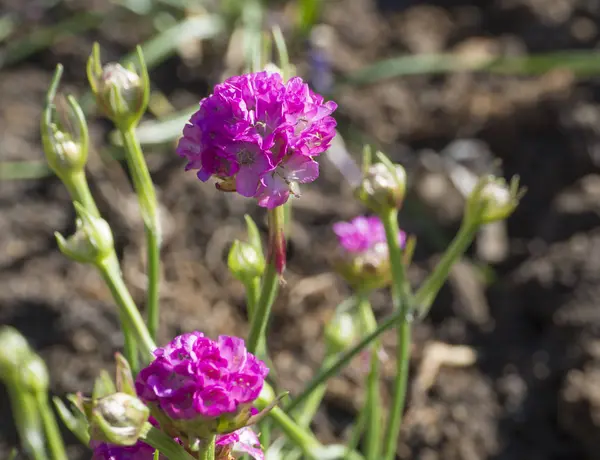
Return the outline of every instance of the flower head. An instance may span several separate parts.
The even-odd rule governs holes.
[[[258,397],[269,370],[264,363],[248,352],[242,339],[228,336],[220,336],[216,342],[198,332],[180,335],[167,345],[154,351],[155,360],[140,372],[136,381],[136,390],[140,398],[158,413],[156,418],[160,420],[166,416],[175,426],[188,432],[192,429],[199,437],[203,434],[234,431],[230,427],[240,428],[249,419],[252,402]]]
[[[333,230],[337,237],[340,247],[337,255],[333,263],[341,275],[353,286],[363,288],[374,288],[382,286],[388,283],[390,278],[390,270],[388,250],[385,231],[383,224],[379,218],[374,216],[369,217],[359,216],[348,222],[338,222],[333,225]],[[398,236],[400,246],[405,246],[406,234],[401,231]]]
[[[235,191],[246,197],[256,197],[260,206],[271,208],[284,204],[291,194],[298,195],[297,183],[313,182],[318,176],[318,163],[313,159],[328,148],[335,134],[336,123],[331,114],[337,106],[333,101],[325,102],[321,96],[311,91],[301,78],[295,77],[285,83],[279,73],[263,71],[229,78],[215,87],[213,94],[201,101],[199,110],[193,115],[185,127],[176,151],[188,161],[186,168],[196,170],[199,180],[206,181],[214,175],[219,181],[217,187],[224,191]]]

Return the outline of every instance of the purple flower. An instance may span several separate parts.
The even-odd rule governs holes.
[[[134,446],[120,446],[98,441],[91,440],[90,446],[93,450],[92,460],[153,460],[155,449],[139,440]]]
[[[379,218],[374,216],[369,217],[359,216],[348,222],[338,222],[333,225],[333,231],[337,236],[340,244],[344,250],[353,253],[361,253],[373,248],[380,243],[386,244],[386,239],[385,230],[383,224]],[[403,246],[406,238],[405,233],[401,231],[399,234],[400,245]]]
[[[314,158],[328,149],[335,134],[336,122],[330,114],[338,107],[333,101],[324,102],[323,97],[313,92],[298,76],[284,83],[279,74],[265,71],[232,77],[215,87],[213,94],[201,101],[199,110],[193,115],[185,127],[176,152],[188,161],[186,168],[196,170],[199,180],[206,181],[214,175],[219,181],[218,188],[224,191],[236,191],[246,197],[256,197],[260,206],[271,208],[284,204],[291,194],[298,195],[298,183],[313,182],[318,176],[318,165]]]
[[[379,218],[374,216],[370,217],[359,216],[348,222],[338,222],[333,225],[333,231],[337,235],[340,246],[337,254],[333,261],[335,268],[349,283],[357,288],[368,289],[373,289],[384,286],[390,282],[390,266],[389,255],[385,231],[383,224]],[[400,246],[405,246],[406,236],[401,230],[398,235]]]
[[[220,336],[216,342],[197,332],[180,335],[164,347],[154,350],[155,360],[140,372],[136,380],[136,391],[143,401],[157,408],[173,420],[183,420],[215,418],[223,415],[234,417],[243,410],[248,410],[252,402],[258,397],[269,370],[261,361],[247,351],[243,340],[236,337]]]

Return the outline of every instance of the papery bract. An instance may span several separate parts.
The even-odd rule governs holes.
[[[185,127],[176,152],[188,161],[186,168],[196,170],[199,180],[206,181],[214,175],[220,182],[216,185],[222,191],[236,191],[245,197],[256,197],[260,206],[271,208],[284,204],[291,194],[299,195],[297,184],[312,182],[318,177],[318,165],[313,158],[328,149],[335,134],[336,121],[330,116],[337,106],[333,101],[324,102],[322,96],[316,94],[297,76],[285,83],[279,73],[263,71],[254,73],[231,77],[215,87],[212,94],[200,102],[200,109],[193,115]]]

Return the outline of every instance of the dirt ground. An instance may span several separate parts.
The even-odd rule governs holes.
[[[410,399],[397,458],[432,460],[557,460],[598,459],[600,437],[600,281],[600,83],[594,79],[577,80],[563,71],[530,78],[466,74],[391,79],[367,86],[338,86],[332,97],[340,104],[338,116],[343,131],[370,140],[407,166],[413,184],[400,224],[420,239],[415,266],[409,275],[418,284],[459,224],[461,203],[439,170],[444,158],[470,151],[470,167],[481,171],[500,159],[505,176],[519,174],[529,191],[509,223],[481,234],[468,256],[455,270],[427,319],[415,326]],[[107,291],[92,269],[68,261],[58,252],[52,234],[72,232],[74,215],[65,190],[54,177],[0,183],[0,323],[17,326],[46,360],[52,374],[52,393],[88,392],[100,368],[110,366],[112,355],[122,344],[116,314]],[[600,3],[584,0],[413,1],[333,0],[325,3],[322,21],[335,75],[340,75],[397,54],[452,51],[469,58],[597,47]],[[148,159],[162,207],[164,232],[161,343],[183,331],[198,329],[210,334],[247,334],[242,287],[227,273],[225,260],[230,241],[243,235],[243,212],[264,224],[264,213],[242,198],[220,193],[183,172],[182,163],[170,147],[148,149]],[[302,199],[296,200],[286,283],[276,304],[269,339],[282,388],[296,392],[321,363],[323,325],[349,290],[327,264],[335,247],[330,225],[365,211],[353,200],[350,186],[332,163],[323,158],[320,181],[305,187]],[[65,87],[79,95],[83,93],[84,63],[94,39],[100,41],[107,59],[116,58],[149,35],[145,26],[127,27],[127,17],[118,25],[106,23],[76,38],[68,39],[0,72],[0,150],[3,160],[34,160],[42,157],[38,128],[42,99],[56,62],[66,64]],[[140,306],[144,300],[143,232],[135,201],[120,163],[94,154],[90,161],[90,181],[102,212],[113,226],[128,285]],[[218,74],[217,46],[207,49],[206,61],[195,69],[173,57],[152,71],[153,84],[182,109],[204,95]],[[313,421],[316,434],[326,443],[344,438],[362,399],[359,361],[332,382],[324,406]],[[3,0],[0,9],[18,15],[30,30],[53,20],[39,5]],[[6,396],[0,391],[0,458],[16,440]],[[90,118],[94,146],[103,145],[110,128],[104,120]],[[108,7],[101,1],[80,0],[68,3],[69,11]],[[391,310],[387,293],[377,293],[372,299],[381,317]],[[86,458],[86,451],[70,436],[69,458]],[[385,398],[393,380],[393,358],[385,364]],[[394,334],[385,336],[386,350],[394,357]],[[303,53],[298,54],[299,71],[307,71]]]

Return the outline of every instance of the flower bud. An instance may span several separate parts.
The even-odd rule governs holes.
[[[504,179],[489,175],[489,176],[481,178],[469,195],[466,202],[465,213],[465,220],[478,225],[486,224],[506,219],[513,213],[526,190],[519,188],[519,181],[518,177],[514,177],[508,185]]]
[[[103,219],[92,215],[78,203],[74,203],[78,217],[76,224],[76,230],[74,234],[66,240],[58,231],[55,234],[59,248],[63,254],[76,261],[84,263],[99,264],[107,258],[114,250],[112,233],[109,224]]]
[[[67,104],[60,104],[58,108],[54,102],[58,85],[62,74],[62,66],[58,65],[47,95],[47,98],[41,121],[41,132],[42,142],[48,165],[63,182],[68,181],[73,174],[81,173],[84,169],[88,159],[88,129],[84,114],[75,99],[71,96],[67,97]]]
[[[343,312],[335,315],[331,321],[327,325],[325,329],[325,335],[328,353],[335,354],[342,352],[351,346],[357,337],[358,332],[353,315],[347,312]]]
[[[117,445],[130,446],[135,444],[144,430],[144,425],[148,420],[150,412],[147,406],[136,397],[123,393],[116,393],[97,400],[88,400],[85,404],[86,412],[90,425],[90,435],[93,440],[106,442]]]
[[[384,161],[373,164],[367,167],[360,185],[355,192],[358,199],[372,211],[379,215],[387,212],[392,209],[399,209],[402,205],[404,199],[406,186],[406,172],[402,166],[391,163],[381,152],[377,152],[379,159]]]
[[[2,379],[17,375],[18,370],[27,359],[31,355],[32,351],[27,341],[15,328],[8,326],[3,326],[0,330],[0,377]]]
[[[232,245],[228,257],[228,265],[229,269],[235,278],[245,283],[249,282],[254,279],[260,277],[264,272],[266,263],[263,254],[259,251],[251,244],[243,241],[235,240]]]
[[[391,280],[391,271],[387,241],[383,224],[379,218],[374,216],[368,217],[359,216],[349,222],[339,222],[333,225],[333,229],[339,239],[339,249],[332,259],[332,264],[338,273],[356,290],[373,290],[388,285]],[[406,238],[403,231],[398,236],[400,246],[404,247]]]
[[[149,93],[149,80],[141,49],[137,48],[138,59],[141,67],[141,74],[138,74],[131,69],[126,68],[117,63],[109,63],[102,67],[99,52],[99,46],[95,43],[92,54],[88,60],[87,69],[88,79],[98,105],[102,112],[121,129],[127,129],[136,124],[145,112],[148,103]]]

